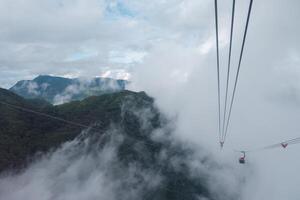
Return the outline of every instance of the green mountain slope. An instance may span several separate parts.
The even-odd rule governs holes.
[[[27,100],[6,90],[0,88],[0,171],[15,169],[24,169],[25,176],[28,168],[30,176],[35,173],[34,177],[39,179],[38,183],[43,183],[45,177],[54,184],[46,185],[46,191],[58,196],[66,191],[57,189],[53,190],[52,186],[60,185],[64,179],[75,181],[74,184],[79,186],[86,183],[95,176],[100,176],[103,172],[110,181],[117,182],[120,187],[113,191],[120,192],[117,199],[124,199],[122,195],[129,195],[132,188],[138,188],[138,195],[128,199],[136,199],[177,200],[220,199],[224,200],[237,198],[228,194],[218,183],[212,191],[208,185],[212,182],[211,171],[222,168],[203,154],[199,160],[192,150],[168,137],[173,128],[168,127],[168,122],[153,105],[154,101],[143,92],[136,92],[126,91],[90,97],[81,101],[75,101],[58,106],[54,106],[41,100]],[[91,127],[89,131],[82,131],[83,128],[36,114],[12,108],[7,104],[11,104],[68,120],[75,123],[87,125]],[[220,196],[213,194],[217,189],[225,194]],[[28,184],[34,184],[34,180],[28,180]],[[86,187],[91,188],[90,183]],[[87,188],[78,187],[83,190]],[[20,172],[22,178],[23,171]]]
[[[74,139],[80,133],[83,128],[72,125],[32,113],[25,112],[21,110],[12,108],[0,103],[0,171],[12,167],[19,167],[24,165],[27,158],[40,151],[44,152],[56,147],[62,143]],[[94,96],[81,101],[77,101],[57,106],[53,106],[41,100],[27,100],[11,92],[4,89],[0,89],[0,101],[30,109],[75,122],[76,123],[84,124],[89,126],[93,126],[96,131],[103,130],[108,127],[110,123],[116,123],[120,122],[121,110],[122,103],[128,98],[134,98],[136,102],[146,105],[151,104],[152,100],[144,92],[139,93],[124,91],[118,93],[106,94],[98,97]]]

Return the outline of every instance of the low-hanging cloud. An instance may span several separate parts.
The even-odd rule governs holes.
[[[85,199],[89,200],[98,199],[110,200],[127,199],[165,199],[167,194],[192,199],[237,199],[242,194],[235,188],[242,188],[243,184],[239,177],[239,172],[228,166],[221,166],[204,150],[196,152],[183,143],[176,140],[170,135],[173,125],[168,123],[161,127],[153,129],[152,125],[146,122],[154,118],[154,111],[150,107],[145,109],[137,108],[135,103],[129,98],[122,108],[123,121],[128,118],[128,112],[135,116],[141,125],[142,135],[136,136],[143,139],[136,140],[126,133],[121,124],[113,124],[102,134],[85,130],[73,141],[63,144],[60,148],[38,158],[27,168],[17,174],[2,174],[0,180],[0,199],[13,200],[23,199],[42,200],[54,199],[61,200]],[[152,149],[149,143],[160,150]],[[148,132],[147,136],[142,134]]]
[[[177,137],[208,148],[221,160],[233,162],[229,165],[238,167],[237,159],[239,155],[233,150],[251,149],[293,138],[299,137],[299,82],[299,40],[297,36],[300,30],[294,24],[299,15],[296,9],[299,2],[266,1],[254,3],[242,65],[236,100],[234,105],[227,143],[224,151],[220,153],[217,136],[217,102],[216,57],[214,48],[206,48],[207,44],[200,42],[188,47],[185,43],[171,42],[162,42],[149,52],[143,63],[133,76],[132,88],[143,89],[156,98],[158,103],[162,110],[177,118]],[[297,159],[297,145],[284,150],[280,149],[247,154],[248,165],[240,167],[244,170],[250,170],[251,174],[245,173],[245,179],[246,187],[243,199],[298,199],[300,193],[296,187],[300,177],[296,175],[300,164]],[[247,4],[238,2],[237,7],[237,25],[235,30],[232,72],[232,78],[236,69]],[[222,92],[225,91],[225,73],[227,58],[227,45],[223,45],[221,49],[221,56]],[[265,9],[267,5],[272,7],[272,11],[267,14]],[[222,2],[220,8],[222,15],[226,13]],[[213,17],[209,27],[213,30]],[[222,23],[221,28],[227,28]],[[177,78],[174,74],[180,74]]]
[[[254,1],[235,104],[233,110],[232,120],[225,151],[220,153],[217,142],[216,60],[214,45],[214,31],[213,2],[193,0],[189,1],[178,0],[162,1],[153,1],[129,0],[123,4],[134,13],[134,18],[118,16],[111,21],[103,20],[97,30],[93,29],[97,23],[92,23],[92,28],[85,26],[80,27],[80,36],[69,37],[68,43],[61,42],[75,32],[70,29],[62,34],[62,38],[47,38],[50,34],[40,34],[45,37],[37,42],[19,42],[15,34],[11,34],[14,38],[1,37],[7,40],[1,43],[1,72],[7,78],[2,80],[2,84],[39,73],[75,74],[79,75],[87,73],[97,74],[101,68],[109,66],[121,68],[122,64],[118,64],[107,62],[112,52],[130,49],[147,53],[142,63],[136,63],[132,66],[127,64],[122,67],[132,70],[133,88],[144,90],[156,98],[161,110],[176,120],[175,136],[211,150],[218,159],[231,167],[250,172],[244,172],[246,187],[243,199],[298,199],[300,194],[297,185],[300,179],[297,175],[300,164],[297,160],[297,145],[285,150],[287,151],[276,150],[246,155],[248,165],[238,168],[237,163],[237,155],[231,149],[254,148],[292,138],[299,137],[299,82],[300,78],[299,67],[299,27],[296,22],[299,17],[299,1],[294,0],[288,1]],[[220,18],[222,74],[224,74],[226,64],[231,1],[219,1]],[[234,33],[233,54],[233,65],[236,67],[248,2],[237,2],[236,28]],[[83,51],[85,47],[99,50],[97,56],[86,60],[66,63],[61,61],[70,55],[74,50]],[[23,31],[11,29],[13,33],[18,32],[22,39],[31,39],[22,35]],[[103,10],[93,15],[97,19],[103,19]],[[87,30],[87,34],[83,34],[83,30]]]
[[[125,89],[126,85],[126,81],[124,80],[117,80],[109,78],[88,78],[80,77],[82,78],[74,79],[72,84],[67,86],[61,93],[59,93],[53,97],[53,105],[57,105],[80,99],[85,98],[92,95],[95,96],[107,93],[116,92],[120,91]]]

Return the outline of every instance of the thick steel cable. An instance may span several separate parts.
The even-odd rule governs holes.
[[[231,57],[232,47],[232,43],[233,33],[234,25],[235,7],[235,0],[233,0],[232,10],[231,23],[230,43],[229,50],[228,60],[227,73],[227,80],[226,85],[225,100],[224,111],[223,115],[222,136],[221,141],[224,141],[225,133],[224,134],[225,126],[226,117],[227,109],[228,91],[230,75]]]
[[[225,142],[228,130],[228,128],[231,116],[232,111],[232,107],[234,102],[236,91],[238,81],[240,70],[242,58],[244,50],[245,41],[246,39],[249,22],[252,8],[253,0],[250,0],[250,4],[249,5],[247,19],[244,33],[242,45],[240,54],[238,66],[236,75],[234,87],[232,96],[230,106],[227,120],[224,137],[224,142]]]
[[[216,42],[217,60],[217,68],[218,90],[218,117],[219,135],[219,142],[221,142],[221,113],[220,96],[220,68],[219,50],[219,45],[218,28],[218,7],[217,0],[215,0],[215,4],[214,2],[215,8],[215,19],[216,37]]]

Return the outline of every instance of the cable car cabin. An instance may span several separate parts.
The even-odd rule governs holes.
[[[245,164],[245,159],[246,158],[242,157],[240,158],[239,159],[239,163],[241,164]]]
[[[245,159],[246,155],[245,151],[241,151],[241,152],[243,155],[243,156],[239,158],[239,163],[241,164],[245,164]]]

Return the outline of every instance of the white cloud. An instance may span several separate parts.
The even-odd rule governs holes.
[[[109,62],[112,63],[128,64],[135,63],[141,63],[143,59],[146,55],[146,52],[134,51],[128,51],[124,50],[122,51],[110,51],[109,54]]]
[[[107,70],[103,72],[100,76],[100,77],[109,78],[117,79],[126,80],[130,80],[131,76],[131,74],[124,69],[116,69],[112,70]]]
[[[157,197],[164,198],[166,193],[191,196],[197,194],[200,198],[209,197],[216,199],[231,198],[241,196],[234,191],[241,187],[240,179],[235,175],[239,174],[231,168],[226,166],[220,166],[214,162],[212,157],[207,160],[208,154],[203,149],[199,152],[192,150],[183,143],[166,136],[170,130],[167,123],[159,128],[163,138],[151,141],[152,130],[151,119],[156,116],[151,108],[137,109],[138,103],[129,98],[127,102],[122,106],[122,117],[128,117],[124,113],[132,112],[137,118],[136,123],[141,124],[141,130],[147,130],[147,140],[139,140],[122,128],[124,124],[113,124],[102,134],[85,130],[74,141],[63,144],[59,149],[39,157],[27,168],[16,174],[2,174],[0,178],[0,197],[7,200],[17,200],[21,199],[42,200],[56,199],[61,200],[79,200],[83,199],[90,200],[96,199],[115,200],[136,200]],[[187,189],[183,183],[180,187],[190,192],[186,194],[182,191],[174,190],[182,181],[192,187]],[[150,142],[156,143],[158,148],[148,147]],[[233,188],[229,188],[226,183],[237,186]],[[226,172],[222,176],[218,176],[223,172]],[[174,180],[179,181],[174,184]],[[172,174],[176,174],[175,178]]]
[[[126,0],[122,3],[136,15],[132,17],[120,15],[116,18],[110,19],[104,14],[107,1],[97,1],[62,1],[64,6],[57,8],[60,4],[34,0],[22,1],[5,0],[0,2],[0,25],[4,28],[0,35],[0,61],[1,87],[24,77],[31,77],[38,74],[50,74],[78,76],[97,75],[111,76],[114,70],[129,71],[132,75],[135,88],[145,90],[155,97],[162,110],[178,118],[178,136],[186,140],[191,140],[209,148],[218,155],[216,119],[216,88],[213,1],[203,0],[152,0]],[[241,71],[228,142],[229,153],[219,156],[236,163],[236,155],[231,152],[231,148],[255,147],[299,136],[299,79],[300,30],[296,20],[300,18],[299,1],[266,0],[268,1],[254,1]],[[250,184],[246,199],[270,199],[270,193],[273,199],[297,199],[299,195],[296,186],[299,181],[297,174],[299,162],[295,159],[298,155],[296,146],[284,152],[276,151],[248,156],[256,173],[250,175],[256,184],[251,184],[251,179],[246,179]],[[224,74],[227,60],[228,34],[231,4],[227,1],[220,1],[221,61],[222,74]],[[237,63],[245,20],[248,1],[238,1],[237,5],[236,22],[233,47],[233,70]],[[90,59],[67,63],[61,62],[67,57],[79,51],[83,48],[92,49],[98,52],[97,56]],[[146,52],[147,56],[137,59],[127,55],[126,52],[134,52],[140,55]],[[117,59],[111,59],[111,52],[117,52]]]

